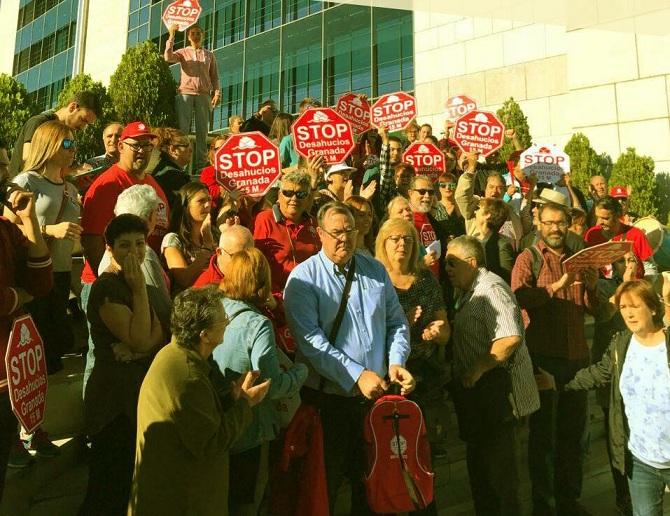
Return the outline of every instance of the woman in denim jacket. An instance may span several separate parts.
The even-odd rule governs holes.
[[[223,302],[226,313],[230,321],[224,336],[223,344],[214,350],[213,357],[226,380],[234,380],[235,375],[251,370],[259,370],[261,379],[271,379],[271,385],[266,399],[253,409],[254,421],[231,449],[230,462],[229,513],[239,515],[256,514],[264,493],[268,475],[268,445],[279,433],[279,419],[275,408],[277,400],[297,393],[307,377],[307,367],[303,364],[297,364],[286,372],[280,366],[272,322],[262,313],[271,295],[270,269],[266,258],[258,249],[252,248],[234,254],[225,271],[221,287],[226,296]]]

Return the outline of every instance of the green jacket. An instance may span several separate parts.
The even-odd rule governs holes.
[[[241,435],[252,420],[251,409],[245,399],[236,400],[228,410],[224,410],[214,387],[209,378],[210,365],[195,352],[181,347],[173,341],[163,348],[156,356],[143,382],[139,397],[135,469],[128,515],[223,516],[228,515],[228,451],[234,441]]]
[[[632,335],[630,331],[626,330],[614,335],[609,347],[599,362],[577,372],[574,378],[565,386],[565,390],[588,390],[609,384],[609,444],[613,466],[625,475],[630,470],[631,455],[627,448],[629,429],[619,385],[621,374]],[[668,354],[668,366],[670,369],[670,332],[666,330],[666,347]]]

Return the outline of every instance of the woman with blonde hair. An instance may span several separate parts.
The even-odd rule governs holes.
[[[293,117],[290,113],[278,113],[273,122],[269,134],[269,139],[278,146],[284,137],[291,133],[290,128],[293,121]]]
[[[223,305],[229,320],[222,345],[214,350],[213,357],[222,372],[227,383],[235,378],[225,378],[225,374],[236,375],[252,370],[260,371],[260,381],[271,379],[270,388],[264,401],[253,408],[253,423],[230,449],[230,471],[234,472],[229,482],[229,513],[237,515],[255,515],[262,500],[268,476],[268,443],[276,438],[280,430],[278,416],[275,408],[277,400],[296,394],[306,379],[308,371],[304,364],[298,364],[284,372],[280,367],[279,352],[275,343],[275,334],[271,321],[264,315],[271,296],[270,266],[264,255],[255,247],[234,254],[223,272],[224,278],[220,287],[225,295]]]
[[[443,388],[447,381],[444,363],[444,349],[450,337],[450,328],[440,286],[429,269],[421,265],[419,239],[413,223],[400,218],[390,218],[381,227],[376,237],[375,256],[385,267],[396,291],[401,305],[407,316],[410,327],[410,339],[411,351],[406,367],[417,381],[417,387],[412,396],[422,408],[426,417],[429,436],[434,452],[442,446],[444,437],[439,429],[446,426],[437,422],[443,410],[442,401]]]
[[[54,120],[40,125],[35,131],[23,171],[13,179],[14,183],[34,193],[37,219],[52,257],[54,286],[46,296],[34,299],[24,305],[33,317],[44,343],[47,372],[52,374],[64,368],[60,357],[74,346],[74,335],[67,316],[72,266],[72,251],[81,234],[82,228],[78,223],[81,208],[76,187],[65,180],[64,173],[72,164],[77,146],[71,129],[61,122]],[[43,456],[52,457],[58,454],[58,449],[40,428],[23,443],[17,438],[10,455],[9,464],[16,467],[26,467],[32,460],[26,447]],[[4,216],[20,226],[20,219],[5,206]]]

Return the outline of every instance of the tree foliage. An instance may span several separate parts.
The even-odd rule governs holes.
[[[128,49],[123,56],[120,63],[110,79],[109,94],[116,114],[120,122],[125,123],[140,120],[152,126],[175,126],[174,98],[176,91],[176,85],[168,65],[160,54],[155,44],[148,40],[136,46]]]
[[[532,142],[527,118],[524,114],[519,104],[515,101],[513,97],[510,97],[497,112],[499,118],[507,129],[515,129],[517,137],[524,148],[528,148]],[[506,137],[503,146],[499,152],[499,161],[502,163],[506,162],[511,153],[515,150],[511,139]]]
[[[664,172],[655,174],[656,190],[655,200],[656,210],[656,216],[659,220],[661,222],[665,224],[670,224],[670,173]]]
[[[563,150],[570,156],[571,181],[584,193],[588,193],[591,176],[599,175],[609,176],[604,172],[611,169],[611,158],[605,154],[600,155],[591,147],[590,142],[586,135],[578,132],[572,135],[572,136]]]
[[[11,149],[15,142],[19,131],[29,117],[35,114],[36,109],[29,97],[26,89],[23,84],[6,74],[0,74],[0,114],[0,142]]]
[[[654,171],[655,163],[651,157],[637,155],[634,148],[628,147],[626,152],[620,155],[613,167],[609,183],[610,186],[629,186],[633,189],[629,202],[629,211],[635,212],[641,216],[656,215],[657,209],[655,198],[657,186]]]
[[[104,128],[113,118],[110,99],[105,88],[101,82],[93,81],[89,74],[78,74],[65,84],[64,88],[59,95],[58,102],[59,107],[65,107],[75,94],[84,91],[89,91],[95,94],[100,100],[100,104],[102,112],[96,122],[88,126],[83,130],[78,131],[76,135],[77,147],[75,158],[75,163],[81,163],[90,158],[104,153],[104,146],[102,140],[102,132]]]

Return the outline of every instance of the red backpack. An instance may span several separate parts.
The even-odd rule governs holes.
[[[377,400],[366,417],[364,429],[364,436],[367,446],[368,469],[365,481],[367,499],[370,507],[375,513],[391,513],[411,511],[423,509],[433,501],[433,476],[430,454],[430,447],[427,438],[425,424],[421,410],[417,404],[399,395],[386,395]]]

